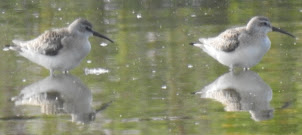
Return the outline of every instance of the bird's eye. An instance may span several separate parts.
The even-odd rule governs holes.
[[[90,27],[86,27],[85,26],[86,30],[91,31],[91,28]]]
[[[261,22],[260,25],[263,26],[267,26],[270,25],[266,22]]]

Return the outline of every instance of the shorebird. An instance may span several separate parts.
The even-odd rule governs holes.
[[[229,67],[231,71],[234,67],[239,67],[244,69],[248,69],[253,66],[257,64],[262,58],[266,52],[270,49],[271,43],[266,33],[273,31],[278,32],[288,35],[295,38],[295,36],[285,31],[278,28],[272,26],[268,18],[261,16],[256,16],[251,18],[247,25],[242,27],[231,28],[221,33],[217,37],[207,38],[200,38],[198,43],[191,43],[189,44],[200,48],[209,55],[215,59],[222,64]]]
[[[38,64],[50,70],[51,76],[55,70],[62,71],[65,73],[79,65],[82,59],[87,56],[91,49],[91,45],[88,39],[91,35],[106,39],[113,43],[113,41],[107,37],[97,32],[92,30],[92,24],[85,19],[79,18],[74,21],[67,27],[45,31],[45,32],[36,38],[28,41],[13,40],[13,45],[5,46],[11,50],[16,50],[19,54],[33,62]]]
[[[61,74],[57,75],[49,76],[48,77],[39,81],[34,83],[27,86],[21,90],[19,95],[11,98],[11,99],[15,104],[17,106],[31,105],[32,106],[41,106],[41,113],[49,115],[50,114],[70,114],[72,118],[72,122],[81,123],[88,123],[95,120],[96,110],[93,109],[92,104],[93,100],[91,90],[78,78],[72,75],[68,74]]]
[[[272,98],[272,90],[270,86],[265,83],[259,75],[255,72],[249,70],[247,71],[234,72],[232,71],[224,74],[219,77],[214,81],[203,88],[199,91],[195,93],[201,96],[201,98],[213,99],[221,103],[225,106],[224,110],[229,112],[240,111],[248,111],[251,115],[253,120],[258,121],[267,120],[272,118],[274,110],[270,105]]]

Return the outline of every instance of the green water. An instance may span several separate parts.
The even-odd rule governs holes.
[[[5,1],[0,3],[0,35],[1,45],[10,44],[12,39],[31,39],[48,29],[64,27],[79,17],[85,18],[93,24],[93,29],[114,40],[114,45],[102,39],[91,37],[92,50],[77,68],[71,71],[71,75],[65,76],[60,75],[55,78],[48,78],[49,71],[10,51],[0,51],[0,109],[0,134],[53,135],[69,134],[140,135],[202,135],[206,134],[229,135],[238,134],[242,135],[267,134],[302,134],[301,126],[302,113],[302,69],[301,58],[302,44],[300,39],[302,31],[302,1],[298,0],[286,1],[275,1],[271,0],[257,1],[252,1],[174,0],[156,0],[144,1],[136,0],[72,1],[65,0],[41,1],[36,0],[28,1]],[[271,48],[258,65],[252,68],[250,72],[231,74],[228,69],[197,48],[188,45],[191,41],[195,41],[200,37],[210,37],[216,35],[225,29],[246,24],[250,18],[257,15],[263,15],[269,17],[275,27],[279,27],[297,36],[297,40],[278,33],[268,33],[272,43]],[[224,78],[233,87],[213,94],[205,98],[195,92],[199,93]],[[99,75],[93,74],[85,74],[85,69],[98,69],[100,68],[110,71]],[[101,46],[102,43],[109,43],[105,46]],[[252,114],[263,114],[257,117]],[[24,101],[18,100],[23,98],[28,99]],[[238,84],[241,90],[236,90]]]

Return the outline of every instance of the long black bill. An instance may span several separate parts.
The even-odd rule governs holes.
[[[106,39],[113,43],[114,43],[114,41],[107,37],[97,32],[93,31],[92,30],[93,35],[98,37]]]
[[[272,31],[279,32],[290,36],[294,38],[295,38],[295,36],[291,34],[290,33],[283,30],[279,28],[277,28],[272,26]]]
[[[114,41],[107,37],[97,32],[96,32],[89,28],[86,28],[87,30],[93,33],[93,36],[95,36],[106,39],[113,43],[114,43]]]

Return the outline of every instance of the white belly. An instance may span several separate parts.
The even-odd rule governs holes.
[[[58,54],[54,56],[42,55],[43,54],[34,53],[29,51],[25,51],[21,53],[20,54],[25,57],[34,62],[48,69],[53,70],[67,71],[74,68],[78,65],[80,64],[81,60],[87,56],[91,49],[91,46],[88,40],[85,42],[86,41],[82,41],[82,43],[77,42],[76,45],[70,48],[62,48]]]
[[[220,53],[217,53],[216,58],[219,62],[223,64],[232,68],[234,67],[238,67],[249,68],[259,63],[262,58],[269,49],[270,47],[270,40],[267,38],[266,38],[261,42],[255,43],[248,45],[243,46],[239,46],[235,51],[231,52],[224,52],[220,51]]]

